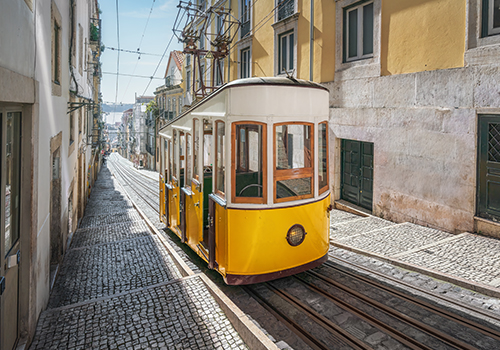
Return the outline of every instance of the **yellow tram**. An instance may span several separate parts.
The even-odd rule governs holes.
[[[278,77],[240,79],[227,84],[170,122],[159,131],[161,138],[161,161],[163,172],[160,176],[160,219],[208,264],[209,268],[217,270],[229,285],[256,283],[290,275],[315,267],[326,261],[329,247],[329,226],[330,194],[328,176],[328,89],[313,82]]]

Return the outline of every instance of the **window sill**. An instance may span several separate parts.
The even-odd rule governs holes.
[[[300,14],[300,12],[296,12],[291,15],[272,24],[270,25],[275,29],[277,28],[275,27],[280,27],[287,24],[288,22],[293,21],[297,21]]]

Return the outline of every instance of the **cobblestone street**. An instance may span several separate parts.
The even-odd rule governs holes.
[[[199,276],[183,277],[158,237],[152,233],[108,169],[104,168],[101,172],[92,193],[78,230],[74,233],[70,247],[61,266],[50,297],[48,309],[41,314],[31,349],[148,349],[152,348],[175,349],[243,349],[247,348]]]

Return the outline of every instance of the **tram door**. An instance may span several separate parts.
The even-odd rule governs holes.
[[[180,167],[179,192],[179,208],[178,206],[179,214],[179,228],[181,232],[181,240],[183,243],[186,242],[186,219],[185,204],[186,200],[185,196],[186,194],[183,189],[186,183],[185,150],[185,142],[186,138],[184,133],[180,131],[179,136],[179,163]]]
[[[19,242],[20,234],[19,226],[20,210],[20,136],[21,112],[4,112],[0,110],[0,133],[1,137],[0,166],[1,171],[0,182],[0,208],[1,214],[0,243],[0,349],[12,349],[17,341],[19,330],[18,318],[19,304],[18,300],[19,288],[19,270],[18,266],[20,255],[20,246]]]

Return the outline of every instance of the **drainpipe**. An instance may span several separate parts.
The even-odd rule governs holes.
[[[313,82],[313,58],[314,54],[313,50],[314,34],[314,0],[310,0],[310,75],[309,80]]]

